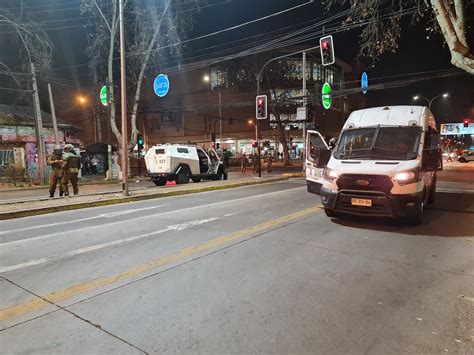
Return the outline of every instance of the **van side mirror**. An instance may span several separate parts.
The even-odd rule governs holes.
[[[331,150],[327,149],[320,149],[319,151],[319,155],[317,159],[316,168],[322,168],[326,167],[328,162],[329,162],[331,155]]]
[[[438,148],[431,148],[427,149],[424,149],[422,155],[422,170],[425,171],[439,171],[443,170],[442,155],[441,150]]]

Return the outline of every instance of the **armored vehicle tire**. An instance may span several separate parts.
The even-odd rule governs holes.
[[[195,183],[197,183],[201,181],[201,178],[197,178],[193,177],[190,179]]]
[[[156,178],[158,179],[153,179],[154,184],[157,186],[162,186],[166,185],[167,181],[167,179],[163,178]]]
[[[224,180],[224,177],[225,175],[222,169],[223,168],[219,168],[216,175],[214,175],[213,180]]]
[[[177,176],[176,181],[177,184],[186,184],[188,183],[190,178],[187,170],[185,169],[181,169]]]

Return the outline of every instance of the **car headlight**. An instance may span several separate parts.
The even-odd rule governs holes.
[[[323,174],[324,179],[327,180],[331,182],[333,182],[338,179],[339,175],[340,174],[336,171],[329,168],[325,168]]]
[[[410,170],[397,173],[396,174],[393,181],[397,181],[399,185],[404,185],[414,183],[421,180],[421,176],[419,167],[416,169]]]

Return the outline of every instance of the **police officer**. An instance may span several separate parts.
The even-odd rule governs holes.
[[[73,189],[74,195],[78,195],[78,178],[77,178],[80,167],[80,158],[75,154],[73,145],[69,144],[65,146],[63,155],[62,156],[62,164],[63,174],[61,182],[64,193],[65,196],[69,196],[68,185],[69,181],[71,182]]]
[[[56,186],[59,185],[59,196],[63,196],[63,190],[61,182],[62,176],[62,150],[60,146],[56,145],[52,153],[48,157],[48,163],[52,168],[49,180],[49,188],[50,198],[54,197]]]

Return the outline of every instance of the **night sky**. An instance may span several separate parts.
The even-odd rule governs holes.
[[[449,51],[444,45],[440,35],[434,33],[428,40],[424,22],[412,26],[409,21],[404,21],[403,31],[398,52],[394,54],[384,54],[373,67],[371,62],[365,61],[368,66],[369,83],[368,106],[407,104],[411,104],[413,95],[420,94],[429,98],[444,92],[449,92],[450,96],[448,100],[438,99],[433,105],[432,109],[439,121],[459,121],[463,118],[474,119],[474,77],[464,74],[448,78],[431,80],[400,88],[370,92],[370,81],[379,83],[389,76],[451,68]],[[49,76],[64,84],[60,91],[78,92],[86,90],[91,83],[86,66],[87,58],[85,51],[87,44],[86,31],[83,26],[86,22],[81,16],[78,6],[81,0],[23,0],[27,10],[33,14],[36,21],[45,21],[45,27],[50,35],[56,47],[53,71]],[[189,39],[243,23],[306,2],[302,0],[231,0],[207,0],[211,4],[222,4],[203,9],[196,17],[193,31],[187,35]],[[289,26],[288,32],[303,26],[306,21],[323,18],[342,10],[336,7],[327,15],[317,2],[293,11],[228,32],[190,43],[182,50],[184,57],[195,55],[193,51],[277,30]],[[356,29],[334,35],[336,56],[349,63],[355,61],[358,49],[356,45],[359,33]],[[0,9],[9,8],[13,12],[18,12],[19,0],[0,0]],[[202,58],[213,58],[213,50],[198,52]],[[68,97],[60,97],[57,105],[68,105]],[[3,90],[0,94],[0,101],[8,101],[10,97]],[[49,11],[53,6],[41,7],[40,4],[57,4],[56,11]],[[317,39],[303,44],[309,47],[317,44]],[[11,59],[15,54],[2,51],[0,59],[9,54]],[[4,43],[6,33],[0,33],[0,45]],[[251,38],[244,42],[250,45],[254,39]],[[225,45],[214,50],[226,49]],[[45,80],[39,84],[44,88]],[[277,33],[282,36],[285,31]]]

